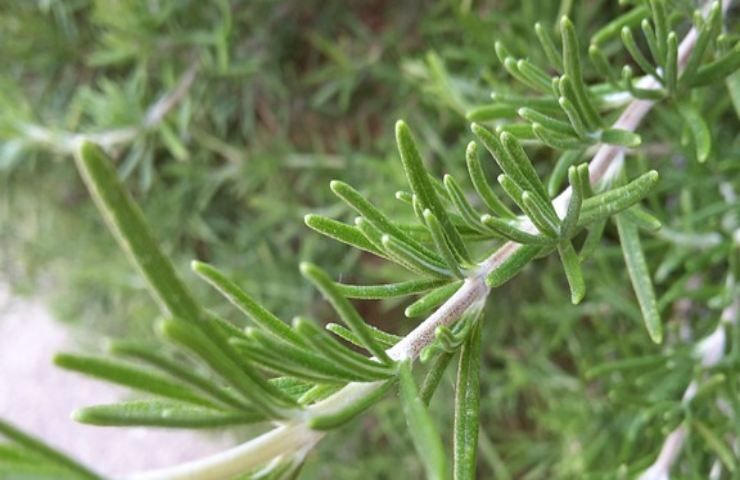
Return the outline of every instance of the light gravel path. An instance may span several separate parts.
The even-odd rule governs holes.
[[[46,309],[36,301],[14,298],[10,293],[7,285],[0,283],[0,416],[67,452],[102,474],[110,475],[168,466],[207,455],[231,446],[233,442],[227,435],[215,433],[205,434],[187,431],[172,431],[142,428],[104,428],[80,425],[70,420],[70,412],[82,406],[116,401],[129,395],[126,390],[57,369],[51,363],[51,357],[57,351],[75,349],[64,327],[54,320]]]

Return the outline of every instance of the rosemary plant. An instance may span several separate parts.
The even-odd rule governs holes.
[[[408,270],[408,281],[361,286],[336,281],[319,266],[302,262],[300,271],[331,305],[339,322],[325,325],[305,315],[288,323],[268,310],[214,265],[195,261],[191,269],[251,321],[245,329],[228,322],[197,300],[163,252],[103,149],[84,137],[73,141],[78,170],[109,228],[148,283],[164,317],[156,324],[159,337],[176,348],[177,356],[164,353],[156,342],[113,341],[106,356],[57,354],[57,366],[135,389],[146,395],[139,400],[81,408],[73,414],[79,422],[105,426],[143,425],[176,428],[235,427],[263,422],[272,428],[229,451],[178,466],[120,477],[130,479],[296,478],[310,452],[326,435],[352,421],[396,388],[410,436],[428,478],[476,479],[479,450],[485,451],[500,478],[511,478],[521,472],[478,443],[485,399],[480,387],[482,344],[488,300],[538,258],[558,257],[573,305],[591,296],[588,266],[613,252],[606,243],[618,244],[635,299],[626,308],[637,312],[652,347],[638,353],[625,342],[617,355],[610,353],[589,368],[583,379],[612,398],[634,398],[642,412],[631,418],[618,417],[590,428],[626,439],[641,435],[646,423],[656,421],[666,440],[650,438],[649,450],[614,452],[603,446],[568,470],[532,470],[527,478],[667,478],[672,469],[681,475],[722,477],[736,471],[740,428],[737,388],[740,232],[737,203],[737,153],[715,143],[702,99],[727,87],[737,100],[740,44],[726,23],[730,2],[713,2],[692,13],[683,8],[687,2],[648,1],[626,2],[630,8],[592,34],[587,57],[571,19],[564,15],[554,31],[547,25],[534,25],[547,65],[520,58],[501,42],[494,47],[500,64],[516,83],[493,93],[491,102],[468,110],[473,138],[459,157],[468,170],[466,179],[432,175],[412,130],[403,120],[396,123],[395,138],[408,186],[395,196],[415,222],[400,222],[374,205],[361,191],[337,179],[330,190],[357,215],[350,224],[322,215],[306,215],[305,224],[319,233]],[[670,166],[629,161],[642,155],[641,124],[653,109],[661,116],[682,117],[682,135],[690,149],[690,167],[702,184],[686,186],[677,182]],[[3,422],[0,432],[10,441],[0,448],[0,464],[5,471],[30,472],[74,478],[97,478],[94,473]],[[404,313],[411,318],[424,317],[411,332],[401,337],[368,324],[351,300],[410,299]],[[666,326],[665,311],[683,300],[698,304],[718,320],[716,328],[696,344]],[[429,406],[449,364],[457,360],[451,449],[447,446]],[[710,189],[730,206],[709,211],[692,209],[691,190]],[[556,151],[558,159],[543,178],[533,155]],[[682,224],[671,220],[676,194],[692,213]],[[646,250],[656,238],[664,260],[654,272]],[[688,447],[685,460],[681,448],[693,437],[701,439],[702,448]],[[669,278],[678,286],[657,290],[653,282]],[[489,179],[489,158],[498,166],[497,185]],[[625,381],[627,371],[645,372],[634,382]],[[686,284],[702,292],[686,300]],[[600,73],[587,76],[587,61]],[[418,383],[414,370],[426,370]],[[717,157],[731,155],[729,164]]]

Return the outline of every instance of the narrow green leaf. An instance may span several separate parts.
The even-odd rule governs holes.
[[[649,8],[645,5],[640,5],[617,17],[612,20],[606,25],[598,30],[591,38],[591,43],[600,46],[610,40],[617,38],[622,30],[625,26],[630,27],[638,25],[650,12]]]
[[[363,395],[356,399],[342,406],[342,408],[331,414],[310,416],[307,422],[308,426],[312,429],[321,431],[335,429],[350,421],[376,403],[388,392],[395,382],[393,381],[388,381],[367,395]]]
[[[270,383],[294,399],[301,396],[314,387],[312,384],[292,377],[282,376],[284,377],[274,377],[269,380]]]
[[[536,75],[532,76],[532,71],[525,75],[520,69],[517,60],[510,56],[504,59],[503,65],[507,72],[514,78],[523,84],[534,90],[546,93],[549,91],[549,79],[545,80],[544,83],[542,78]]]
[[[586,292],[585,284],[578,256],[575,251],[572,244],[568,239],[560,242],[558,249],[561,261],[563,265],[570,289],[571,295],[571,301],[574,305],[580,303]]]
[[[447,367],[451,361],[454,355],[454,352],[441,352],[434,360],[434,361],[429,368],[422,384],[420,391],[420,396],[424,404],[428,406],[433,396],[443,377]]]
[[[503,105],[511,106],[516,109],[523,108],[525,107],[556,114],[560,111],[557,101],[553,99],[551,95],[539,97],[534,97],[505,94],[498,92],[494,92],[491,96],[493,100]]]
[[[692,134],[697,158],[700,163],[704,162],[708,159],[712,146],[711,133],[707,124],[703,116],[695,106],[689,102],[679,104],[679,111]]]
[[[316,352],[319,352],[329,360],[345,368],[356,372],[369,378],[379,379],[387,379],[395,374],[394,369],[387,367],[376,362],[347,348],[313,322],[304,318],[298,318],[294,320],[295,329],[314,346]]]
[[[547,129],[562,135],[575,135],[575,132],[571,125],[546,114],[540,112],[536,110],[524,107],[519,109],[517,113],[519,116],[532,123],[538,123]]]
[[[549,196],[554,198],[560,191],[562,182],[568,175],[569,168],[577,163],[581,158],[584,152],[581,150],[569,150],[560,155],[555,166],[551,172],[547,187]]]
[[[721,6],[719,0],[712,3],[710,11],[705,21],[698,30],[697,39],[689,57],[685,67],[679,79],[679,85],[683,87],[691,84],[702,62],[705,52],[713,37],[721,26]],[[698,17],[701,18],[700,12]]]
[[[661,78],[656,69],[643,54],[637,45],[633,35],[629,27],[625,27],[622,29],[621,36],[622,40],[627,50],[635,61],[645,73],[651,75],[660,81]]]
[[[488,208],[494,213],[502,217],[515,217],[512,211],[507,207],[503,203],[494,192],[486,177],[478,157],[478,148],[476,142],[472,141],[468,145],[466,151],[466,161],[470,178],[476,191]]]
[[[491,154],[499,165],[504,174],[512,180],[520,189],[533,188],[515,161],[508,152],[499,138],[487,129],[477,124],[473,124],[471,128],[473,132],[481,141],[486,148]]]
[[[440,277],[447,277],[455,275],[454,271],[450,270],[444,262],[432,262],[422,256],[410,246],[389,235],[383,235],[381,239],[384,249],[394,258],[398,259],[402,265],[409,267],[412,270],[422,274]]]
[[[448,464],[442,441],[431,417],[422,400],[412,375],[410,361],[401,363],[399,380],[400,382],[401,400],[409,432],[426,471],[426,478],[436,480],[450,479]]]
[[[516,108],[508,105],[494,104],[490,105],[485,105],[473,108],[466,115],[467,120],[473,122],[487,122],[504,118],[513,118],[516,114]]]
[[[380,364],[376,364],[379,368],[362,367],[351,365],[346,362],[338,362],[334,355],[329,355],[329,351],[313,348],[309,349],[299,348],[270,336],[261,331],[251,328],[248,332],[248,337],[261,345],[266,351],[276,355],[281,360],[292,363],[327,376],[335,376],[337,380],[360,381],[372,381],[384,379],[391,375],[392,371]],[[328,342],[324,342],[323,347],[331,346]],[[240,341],[238,339],[234,339],[235,344]],[[306,326],[305,319],[302,325]],[[316,345],[311,343],[312,348]],[[246,346],[249,344],[241,344]]]
[[[490,228],[498,234],[507,239],[523,244],[545,245],[553,243],[553,239],[540,235],[534,235],[520,229],[510,220],[505,220],[493,217],[489,215],[482,215],[481,220],[486,226]]]
[[[384,364],[390,365],[394,363],[388,356],[380,344],[376,341],[367,325],[347,299],[343,297],[330,278],[323,270],[307,262],[303,262],[300,266],[301,271],[303,275],[314,283],[332,305],[342,319],[358,338],[362,340],[363,346]]]
[[[374,245],[356,228],[326,217],[310,214],[305,216],[304,221],[307,226],[321,234],[351,246],[374,254],[383,257],[382,252]]]
[[[663,88],[648,89],[640,88],[635,85],[633,79],[634,75],[630,66],[629,65],[625,65],[622,70],[622,79],[624,86],[634,98],[655,101],[663,99],[667,93]]]
[[[296,345],[303,345],[300,337],[286,324],[276,316],[260,305],[234,282],[229,279],[222,273],[214,267],[205,263],[195,261],[191,262],[191,269],[221,293],[229,301],[258,325],[275,336]]]
[[[527,79],[531,85],[536,85],[536,89],[546,93],[550,92],[551,77],[545,72],[537,66],[526,60],[521,59],[516,62],[516,66],[521,75]]]
[[[565,75],[571,79],[574,88],[577,106],[583,111],[585,124],[591,130],[599,127],[601,123],[600,117],[589,97],[589,95],[582,77],[583,71],[581,66],[578,42],[575,28],[570,20],[565,16],[563,16],[560,23],[563,49],[563,59]]]
[[[577,136],[583,140],[587,140],[590,138],[588,130],[580,114],[573,103],[568,98],[560,96],[558,100],[561,107],[566,114],[570,122],[571,132],[574,132]],[[555,132],[558,133],[568,135],[570,132]],[[548,126],[540,122],[544,128]]]
[[[618,88],[619,75],[609,61],[606,55],[601,48],[594,44],[589,47],[588,53],[592,64],[600,74],[605,75],[608,81],[613,87]]]
[[[740,68],[740,43],[737,43],[731,51],[719,59],[707,65],[700,67],[688,86],[692,88],[706,85],[713,82],[718,81],[730,75]]]
[[[508,253],[513,247],[515,250],[508,254],[486,278],[486,282],[489,287],[494,288],[499,286],[505,283],[517,274],[532,260],[542,251],[542,247],[534,245],[513,246],[510,244],[506,244],[498,250],[506,249]]]
[[[668,34],[668,17],[666,13],[666,8],[664,0],[650,0],[649,2],[653,20],[655,27],[655,37],[656,39],[658,52],[657,53],[660,58],[664,57],[667,50],[666,41]]]
[[[506,48],[501,41],[495,41],[494,46],[494,50],[498,59],[503,66],[507,58],[511,58],[512,56],[510,52]]]
[[[262,413],[271,417],[281,417],[280,407],[289,407],[294,405],[293,400],[259,376],[252,366],[244,362],[237,361],[237,355],[230,343],[217,344],[206,335],[199,331],[187,327],[183,322],[176,319],[171,319],[163,321],[159,326],[163,335],[194,353],[209,365],[212,370],[217,373],[248,400]]]
[[[479,374],[481,346],[481,323],[478,319],[474,324],[461,351],[459,360],[455,393],[454,438],[454,480],[474,480],[476,476],[476,465],[479,430],[480,402],[480,378]]]
[[[437,288],[424,295],[406,308],[404,314],[409,318],[414,318],[422,316],[428,313],[433,309],[442,304],[458,290],[462,284],[462,279]]]
[[[457,230],[453,225],[435,191],[421,157],[411,132],[405,122],[399,120],[396,124],[396,140],[408,182],[414,194],[418,196],[423,207],[429,209],[439,221],[445,232],[446,236],[449,240],[454,251],[466,260],[470,260],[466,247]]]
[[[538,123],[534,123],[532,126],[535,136],[546,145],[556,149],[565,150],[574,150],[583,148],[587,145],[584,141],[574,136],[570,136],[560,135],[547,129]]]
[[[129,364],[100,357],[87,356],[59,353],[54,356],[54,364],[59,367],[88,375],[97,378],[145,392],[202,406],[215,407],[212,402],[181,384],[172,381],[162,375]]]
[[[733,472],[737,469],[736,461],[736,457],[731,448],[727,446],[719,436],[703,423],[694,417],[691,422],[691,427],[701,435],[707,447],[708,447],[716,454],[728,470],[729,472]]]
[[[336,287],[342,295],[348,298],[363,299],[379,299],[399,297],[424,292],[436,288],[448,282],[442,279],[421,279],[402,282],[379,285],[354,285],[335,283]]]
[[[141,211],[120,181],[110,161],[98,146],[85,142],[80,147],[75,157],[78,169],[87,187],[97,206],[120,245],[147,280],[156,298],[164,309],[171,314],[190,322],[198,322],[200,314],[200,307],[174,270],[172,265],[162,252],[147,226]]]
[[[579,228],[589,224],[606,218],[634,205],[647,195],[653,187],[657,184],[659,177],[658,172],[653,170],[642,175],[628,184],[623,186],[612,189],[584,200],[581,210],[578,224]]]
[[[540,179],[531,161],[518,140],[511,134],[505,132],[500,135],[501,142],[511,158],[515,163],[517,168],[526,180],[521,186],[527,185],[526,189],[531,189],[541,200],[549,205],[549,199],[546,188]]]
[[[445,175],[443,181],[444,185],[448,192],[453,204],[460,214],[462,218],[471,229],[482,229],[482,225],[480,223],[480,215],[468,201],[462,189],[451,175]]]
[[[629,221],[636,225],[637,227],[649,232],[656,232],[662,228],[661,222],[651,214],[639,205],[634,205],[621,213],[625,220]]]
[[[664,55],[661,55],[655,32],[650,21],[646,18],[641,22],[641,26],[645,40],[647,44],[653,60],[656,65],[660,67],[664,67],[665,59]]]
[[[248,407],[245,403],[231,393],[204,376],[199,374],[191,365],[169,358],[158,351],[156,345],[150,345],[129,341],[115,341],[110,344],[109,349],[113,354],[125,356],[145,362],[195,387],[202,392],[225,405],[239,409],[243,409]]]
[[[671,95],[675,93],[678,87],[678,41],[676,33],[671,31],[667,40],[667,48],[665,64],[665,71],[664,75],[665,81],[665,85]]]
[[[172,428],[220,428],[226,426],[245,425],[267,420],[264,416],[256,412],[248,413],[237,411],[226,412],[169,401],[151,400],[132,401],[88,407],[75,411],[72,416],[74,420],[82,423],[100,426],[146,426]]]
[[[578,168],[572,165],[568,171],[568,176],[571,187],[571,197],[567,209],[565,217],[562,222],[560,228],[560,237],[563,239],[568,239],[574,234],[580,214],[584,195],[584,189],[581,176],[578,173]]]
[[[326,325],[326,329],[347,341],[359,347],[364,348],[360,339],[350,330],[340,324],[330,323]],[[381,330],[371,325],[368,325],[370,332],[378,343],[385,347],[391,347],[400,341],[402,337]]]
[[[354,222],[357,229],[374,248],[381,252],[381,256],[391,260],[395,260],[386,252],[382,242],[383,233],[364,217],[356,217]]]
[[[586,371],[586,378],[591,379],[611,373],[624,370],[637,369],[643,370],[654,368],[664,367],[667,361],[665,355],[652,355],[650,356],[644,356],[629,358],[613,361],[603,363],[595,366]]]
[[[363,382],[371,380],[362,378],[340,368],[322,368],[326,364],[316,365],[310,361],[305,363],[292,356],[281,355],[280,351],[275,351],[254,341],[247,341],[240,339],[231,339],[232,347],[252,365],[258,368],[275,374],[298,379],[303,382],[314,384],[344,384],[354,381]]]
[[[522,210],[523,208],[521,199],[523,192],[522,188],[513,180],[507,174],[502,174],[497,177],[497,180],[502,187],[505,192]]]
[[[464,277],[459,267],[458,262],[451,249],[445,236],[441,225],[429,209],[425,209],[423,213],[424,219],[427,226],[428,227],[437,250],[445,260],[450,270],[455,277],[460,278]]]
[[[351,207],[361,215],[377,229],[384,234],[389,234],[413,248],[419,255],[428,259],[428,260],[441,263],[442,261],[438,256],[409,236],[394,224],[379,210],[366,199],[356,190],[346,183],[334,180],[330,185],[331,190]]]
[[[552,38],[547,28],[544,28],[540,22],[535,23],[535,32],[546,56],[552,67],[562,72],[563,66],[561,55]]]
[[[622,249],[629,275],[650,337],[656,343],[662,343],[662,325],[657,306],[655,294],[636,226],[618,214],[615,219]]]
[[[548,211],[544,205],[534,193],[528,191],[524,191],[521,198],[522,202],[522,207],[529,218],[532,222],[543,235],[553,238],[558,237],[559,225],[559,221],[552,218],[555,214]],[[548,200],[547,204],[552,208]]]
[[[312,387],[303,394],[298,400],[299,404],[304,405],[310,405],[316,402],[324,399],[341,389],[345,384],[317,384]]]
[[[71,458],[46,444],[40,440],[29,435],[23,432],[12,425],[0,419],[0,435],[10,440],[16,444],[41,457],[57,465],[73,472],[82,478],[98,480],[103,479],[99,475]]]

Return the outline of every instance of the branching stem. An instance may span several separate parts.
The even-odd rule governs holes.
[[[198,61],[192,63],[181,77],[173,90],[162,97],[148,108],[140,124],[93,133],[82,133],[59,131],[40,125],[32,123],[21,124],[20,128],[27,141],[45,146],[60,153],[71,154],[77,151],[83,142],[88,142],[96,144],[107,150],[118,145],[130,142],[143,132],[154,128],[162,122],[165,117],[184,97],[190,89],[196,77],[199,67]]]
[[[286,452],[305,452],[316,444],[325,433],[310,430],[301,419],[285,423],[266,433],[234,448],[209,457],[170,468],[122,477],[126,480],[207,480],[228,477],[249,471]],[[461,288],[423,322],[387,352],[393,360],[415,359],[423,347],[433,341],[437,326],[454,324],[472,304],[485,301],[490,290],[485,282],[485,277],[512,256],[522,245],[509,241],[504,244],[480,264],[474,275],[466,279]],[[341,410],[345,406],[374,392],[382,386],[383,382],[350,383],[328,398],[309,407],[303,416],[306,420],[316,415],[324,415]],[[601,145],[589,164],[589,175],[592,185],[610,181],[620,171],[625,147],[611,145]],[[628,105],[612,127],[634,132],[654,105],[655,101],[634,99]],[[682,70],[685,66],[697,40],[697,31],[693,27],[684,38],[679,47],[678,70]],[[671,463],[674,456],[673,450],[682,444],[685,432],[675,431],[667,441],[665,459]],[[559,216],[564,216],[572,192],[569,187],[552,201]],[[638,84],[639,88],[650,89],[659,87],[658,80],[647,75]],[[725,1],[724,8],[728,8],[731,1]]]

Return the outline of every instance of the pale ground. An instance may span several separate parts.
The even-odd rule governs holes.
[[[70,454],[106,476],[163,467],[205,456],[228,447],[232,442],[227,436],[214,433],[202,434],[195,432],[140,428],[105,428],[80,425],[70,420],[70,412],[77,408],[91,404],[112,402],[125,396],[127,391],[56,368],[50,363],[53,352],[75,349],[65,328],[53,320],[48,311],[40,304],[31,300],[14,298],[9,292],[8,286],[0,282],[0,416]]]

